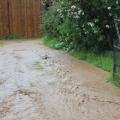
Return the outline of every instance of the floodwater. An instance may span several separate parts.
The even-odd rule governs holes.
[[[7,42],[1,41],[0,50],[0,120],[120,120],[120,89],[114,86],[105,80],[106,78],[110,76],[110,73],[106,72],[87,63],[83,61],[78,60],[66,54],[66,53],[51,49],[44,46],[37,40],[30,41],[12,42]]]

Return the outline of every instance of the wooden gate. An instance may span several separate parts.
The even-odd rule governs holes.
[[[0,36],[13,35],[17,36],[34,37],[39,37],[41,34],[41,4],[41,0],[0,0]]]

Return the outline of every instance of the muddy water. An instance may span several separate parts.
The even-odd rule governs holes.
[[[45,47],[37,41],[16,42],[4,43],[4,40],[0,48],[0,120],[120,120],[120,90],[104,80],[110,76],[110,74],[87,63],[86,62],[77,60],[69,56],[64,53],[53,50]]]

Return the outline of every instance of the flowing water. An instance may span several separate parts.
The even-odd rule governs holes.
[[[8,42],[0,41],[0,52],[0,120],[120,120],[120,89],[105,81],[106,78],[110,76],[110,73],[104,71],[98,68],[83,61],[78,60],[62,52],[48,48],[42,45],[39,41],[35,40],[31,41]]]

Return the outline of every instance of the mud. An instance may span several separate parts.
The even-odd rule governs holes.
[[[115,87],[110,83],[106,81],[106,78],[110,76],[110,73],[104,71],[98,68],[83,61],[77,60],[75,58],[71,57],[65,53],[48,48],[44,46],[37,40],[31,41],[12,42],[7,42],[2,41],[0,47],[0,120],[120,120],[120,89]]]

